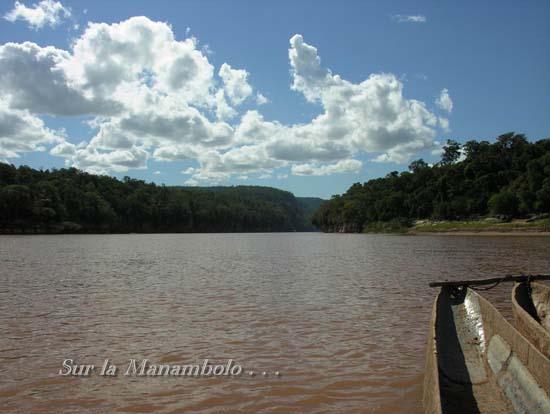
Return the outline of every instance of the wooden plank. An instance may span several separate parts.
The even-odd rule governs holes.
[[[550,274],[541,274],[537,275],[507,275],[502,277],[498,277],[483,279],[462,280],[456,281],[441,281],[428,283],[430,287],[457,286],[486,285],[504,282],[518,282],[516,283],[524,282],[528,280],[534,281],[537,280],[550,280]]]

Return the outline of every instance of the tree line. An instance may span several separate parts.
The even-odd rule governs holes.
[[[314,229],[307,217],[309,212],[292,193],[268,187],[252,186],[218,187],[204,187],[198,188],[161,186],[126,177],[122,181],[108,176],[90,174],[73,168],[54,170],[38,170],[25,166],[17,167],[0,162],[0,233],[35,232],[204,232],[301,231]],[[318,198],[315,208],[323,201]],[[305,202],[312,210],[311,202]]]
[[[443,149],[441,161],[432,166],[420,159],[411,163],[407,171],[399,173],[395,171],[382,178],[374,179],[364,183],[355,183],[342,195],[334,196],[313,214],[312,222],[324,231],[360,232],[373,223],[385,223],[394,221],[406,226],[416,219],[432,219],[455,220],[476,218],[492,215],[505,219],[518,218],[550,212],[550,139],[543,139],[536,142],[529,142],[524,135],[511,132],[499,136],[494,143],[472,140],[462,144],[449,139]]]

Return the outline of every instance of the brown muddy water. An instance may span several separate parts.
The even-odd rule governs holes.
[[[283,234],[0,236],[0,403],[4,413],[421,413],[421,393],[426,338],[432,302],[436,291],[427,287],[429,281],[502,275],[509,272],[549,272],[550,238],[539,237],[494,237],[347,235],[295,233]],[[187,364],[233,360],[245,370],[243,375],[234,377],[139,377],[122,375],[130,359],[145,359],[157,364]],[[66,377],[58,375],[64,358],[100,367],[106,358],[119,367],[119,376]],[[509,316],[510,285],[500,286],[487,295]]]

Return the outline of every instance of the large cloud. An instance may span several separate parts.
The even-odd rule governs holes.
[[[249,72],[223,63],[217,72],[193,39],[176,40],[170,25],[143,17],[135,17],[116,24],[91,23],[69,51],[27,43],[9,43],[0,46],[0,91],[3,95],[5,109],[32,117],[51,138],[56,135],[42,125],[36,115],[68,116],[87,115],[96,131],[91,139],[77,146],[61,138],[51,150],[51,154],[65,158],[69,164],[95,172],[121,171],[146,167],[149,157],[158,161],[197,160],[197,166],[186,170],[190,182],[223,181],[234,175],[269,174],[280,167],[289,167],[294,175],[322,175],[357,172],[363,167],[357,156],[372,153],[376,161],[406,162],[415,152],[433,149],[438,126],[448,128],[448,121],[430,112],[423,102],[403,97],[403,84],[392,74],[374,74],[358,84],[346,81],[323,66],[316,48],[306,43],[300,34],[290,38],[289,56],[293,90],[303,94],[306,100],[321,105],[321,114],[305,124],[287,125],[264,117],[257,109],[248,109],[241,115],[236,108],[246,100],[251,105],[265,102],[248,82]],[[17,149],[0,143],[4,157],[16,156]],[[0,117],[0,129],[5,126]]]
[[[180,111],[161,111],[152,108],[147,111],[133,112],[101,124],[99,133],[90,142],[101,144],[105,149],[126,147],[138,142],[154,147],[166,144],[187,144],[208,147],[223,146],[231,140],[233,129],[227,124],[218,122],[212,123],[195,108],[191,107],[182,107]]]
[[[290,40],[289,56],[292,78],[292,89],[303,94],[307,101],[321,103],[323,112],[309,123],[289,126],[277,122],[267,121],[256,111],[247,111],[236,128],[233,142],[236,147],[224,153],[210,152],[205,156],[199,156],[200,167],[185,171],[196,180],[213,179],[218,180],[226,178],[232,173],[266,172],[278,167],[291,165],[291,172],[296,175],[323,175],[361,171],[362,163],[353,157],[363,153],[379,153],[373,161],[406,163],[412,155],[422,150],[433,150],[437,145],[434,141],[437,125],[449,125],[427,109],[424,103],[403,97],[403,84],[393,74],[373,74],[361,83],[355,84],[345,80],[323,67],[316,48],[306,43],[301,35],[295,35]]]
[[[15,1],[14,8],[3,17],[10,22],[14,22],[19,19],[26,21],[29,27],[37,30],[47,25],[51,27],[55,27],[61,23],[63,19],[71,16],[70,9],[66,8],[59,2],[51,0],[42,0],[37,4],[33,4],[33,7],[28,7],[18,1]]]
[[[87,98],[82,91],[72,87],[62,66],[68,62],[72,57],[70,53],[53,47],[41,47],[29,41],[21,44],[9,43],[0,46],[0,89],[3,95],[10,97],[12,107],[20,109],[27,109],[38,114],[61,115],[87,115],[110,114],[117,112],[122,108],[122,104],[114,101],[95,98]]]
[[[252,88],[247,81],[248,73],[247,71],[240,69],[233,69],[228,63],[223,63],[219,71],[219,75],[223,81],[225,91],[232,103],[236,105],[240,104],[248,97],[252,94]]]
[[[0,98],[0,159],[18,157],[18,153],[44,150],[44,145],[59,143],[63,141],[63,137],[57,133],[45,127],[43,121],[29,113],[27,110],[21,110],[10,108],[7,100]]]
[[[119,23],[110,25],[91,23],[69,52],[52,47],[42,47],[30,42],[21,44],[9,43],[0,46],[0,90],[14,109],[25,109],[37,114],[60,116],[86,115],[99,117],[93,124],[98,127],[98,133],[89,143],[89,154],[95,154],[95,150],[110,151],[131,150],[136,146],[146,148],[158,147],[158,154],[164,160],[177,157],[169,157],[165,150],[175,144],[189,143],[207,147],[227,144],[234,130],[225,122],[211,122],[205,112],[215,110],[223,120],[235,114],[225,101],[222,90],[216,91],[213,66],[197,47],[194,38],[176,41],[171,28],[166,23],[154,22],[144,17],[135,17]],[[102,157],[87,157],[89,162],[84,163],[75,158],[75,165],[90,167],[93,160],[98,160],[98,169],[109,171],[108,160],[119,161],[119,157],[105,157],[102,152]],[[120,163],[113,166],[113,170],[120,169]]]
[[[154,22],[145,17],[134,17],[116,24],[91,23],[74,45],[71,58],[60,62],[59,67],[63,69],[73,84],[77,86],[93,97],[108,97],[121,100],[127,105],[132,105],[128,98],[140,99],[139,87],[146,87],[150,93],[176,96],[183,101],[206,104],[212,101],[213,73],[214,69],[202,52],[196,49],[196,41],[192,38],[177,42],[169,25],[162,22]]]
[[[123,172],[132,169],[143,169],[147,168],[147,160],[149,155],[147,151],[140,147],[132,146],[128,148],[105,151],[95,145],[79,146],[63,141],[49,151],[53,155],[63,157],[70,161],[72,166],[91,172],[101,174],[105,174],[111,171]]]
[[[293,79],[292,89],[303,93],[307,100],[313,102],[321,98],[324,90],[331,85],[333,78],[328,70],[321,66],[321,61],[317,53],[317,49],[314,47],[305,43],[302,36],[297,34],[290,39],[291,48],[289,50],[289,56]]]
[[[340,148],[346,148],[349,153],[354,154],[361,151],[368,152],[385,152],[385,161],[405,162],[407,158],[415,152],[433,147],[433,139],[436,134],[434,127],[437,123],[437,117],[429,111],[421,101],[405,99],[402,92],[403,85],[393,74],[374,74],[364,81],[358,84],[351,83],[323,68],[316,49],[304,42],[302,36],[296,34],[290,41],[291,46],[289,53],[293,76],[293,89],[300,91],[309,101],[320,101],[325,112],[305,126],[294,129],[300,132],[302,137],[317,142],[322,146],[328,142],[332,143],[337,142]],[[342,152],[342,157],[348,156]]]
[[[335,173],[352,173],[360,171],[362,167],[362,162],[354,159],[349,159],[347,160],[341,160],[333,164],[323,165],[319,166],[314,164],[301,164],[292,166],[291,170],[294,175],[311,175],[316,176],[329,175]]]

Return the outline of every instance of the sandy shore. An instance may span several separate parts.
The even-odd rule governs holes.
[[[432,236],[436,235],[441,236],[505,236],[511,236],[546,237],[550,236],[550,232],[544,231],[436,231],[432,232],[426,231],[420,231],[410,230],[408,234],[420,236]]]

